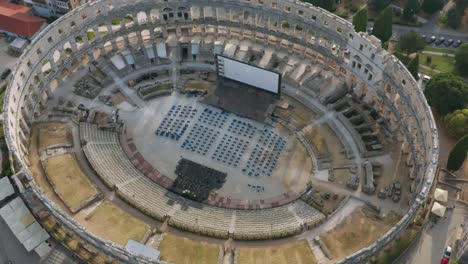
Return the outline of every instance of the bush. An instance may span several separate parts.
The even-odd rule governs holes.
[[[449,135],[450,135],[454,137],[460,137],[466,135],[468,135],[468,108],[463,109],[457,110],[451,113],[446,115],[444,119],[445,124],[448,130]]]
[[[468,150],[468,135],[465,135],[464,137],[459,140],[451,151],[447,162],[447,169],[450,171],[456,171],[460,169],[464,162],[466,158]]]
[[[442,73],[435,76],[427,83],[424,93],[429,104],[433,107],[439,112],[444,115],[448,113],[452,112],[456,110],[466,108],[468,104],[468,85],[462,80],[460,78],[449,73]]]

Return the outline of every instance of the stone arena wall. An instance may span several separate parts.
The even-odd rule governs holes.
[[[97,50],[106,53],[106,49],[117,50],[122,41],[128,47],[132,42],[143,43],[142,31],[149,30],[151,42],[167,37],[168,32],[179,33],[185,31],[192,33],[193,26],[203,26],[226,30],[225,37],[252,38],[255,34],[255,41],[279,44],[282,49],[329,65],[345,78],[354,93],[373,106],[387,122],[391,131],[403,145],[403,151],[408,154],[407,164],[411,165],[411,172],[418,182],[417,194],[409,211],[398,224],[372,245],[341,261],[347,263],[365,260],[377,253],[396,237],[413,221],[417,211],[423,203],[433,182],[438,160],[438,135],[431,111],[418,84],[400,61],[381,48],[379,40],[364,33],[356,33],[351,23],[324,10],[302,2],[279,0],[202,0],[198,1],[176,0],[130,1],[102,0],[84,5],[57,20],[39,34],[23,53],[10,78],[4,106],[4,125],[7,144],[21,171],[32,180],[28,167],[28,149],[31,123],[39,116],[51,93],[51,84],[60,85],[61,77],[79,67],[82,56],[94,57]],[[80,233],[84,239],[103,244],[107,251],[121,254],[122,249],[104,242],[94,237],[67,217],[41,194],[34,183],[31,187],[56,218],[67,223],[67,227]],[[89,42],[86,32],[92,28],[96,38]],[[129,26],[123,18],[129,15],[133,17],[133,25]],[[116,18],[120,20],[120,25],[114,25],[111,21]],[[47,72],[41,69],[48,63],[51,69]],[[107,28],[107,34],[98,34],[103,27]],[[82,43],[77,43],[77,37],[81,37]]]

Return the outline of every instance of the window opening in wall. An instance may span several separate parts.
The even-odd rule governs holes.
[[[359,62],[358,64],[358,69],[361,69],[362,67],[362,66]]]
[[[298,14],[299,16],[303,16],[304,12],[302,10],[298,10]]]
[[[363,45],[361,43],[359,49],[360,50],[362,51],[363,49]]]
[[[317,19],[318,18],[314,15],[313,17],[312,15],[312,20],[316,21]]]
[[[273,7],[271,8],[277,8],[277,3],[276,2],[272,2],[271,6]]]

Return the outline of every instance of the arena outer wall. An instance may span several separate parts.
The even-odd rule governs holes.
[[[289,41],[281,47],[301,53],[296,44],[304,47],[339,65],[339,70],[349,82],[354,83],[354,93],[373,105],[386,120],[395,137],[403,144],[403,151],[408,154],[407,164],[411,165],[411,173],[418,179],[417,194],[407,214],[390,230],[373,244],[344,259],[339,263],[361,263],[379,252],[399,235],[414,219],[419,208],[423,205],[435,177],[438,159],[438,134],[431,111],[418,84],[401,62],[381,48],[379,40],[364,33],[356,33],[351,23],[312,5],[296,1],[249,0],[151,1],[130,1],[103,0],[87,4],[60,18],[40,33],[23,53],[10,78],[4,106],[4,125],[7,144],[21,174],[31,181],[29,189],[62,224],[71,232],[79,235],[82,240],[114,259],[126,262],[148,262],[148,260],[131,254],[118,246],[93,236],[73,220],[69,218],[42,193],[35,184],[28,168],[28,149],[30,129],[35,117],[40,114],[40,105],[47,102],[49,84],[85,53],[92,55],[94,47],[104,50],[104,43],[110,42],[116,47],[115,35],[124,37],[125,42],[129,43],[128,35],[133,32],[160,27],[164,30],[205,24],[235,28],[243,35],[259,32]],[[78,51],[76,36],[85,36],[88,29],[97,30],[105,24],[109,31],[104,37],[96,33],[96,38],[91,44],[86,38]],[[146,23],[139,23],[136,18],[138,12],[159,9],[158,16],[147,15]],[[164,14],[177,11],[188,12],[188,18],[163,20]],[[123,18],[130,13],[136,20],[131,27],[126,28]],[[119,18],[122,28],[113,33],[111,23],[112,18]],[[48,61],[51,65],[51,72],[42,72],[41,67]],[[68,51],[63,47],[68,41],[72,50],[70,56],[64,56]],[[58,60],[53,59],[57,50],[61,54]],[[137,34],[138,41],[142,42],[141,35]],[[283,28],[285,20],[290,26]]]

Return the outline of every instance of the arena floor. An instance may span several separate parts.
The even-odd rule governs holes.
[[[148,102],[144,108],[130,113],[126,112],[122,114],[128,134],[132,137],[137,148],[144,158],[165,175],[172,179],[176,178],[175,170],[177,163],[182,157],[223,172],[227,173],[226,184],[218,191],[220,195],[234,199],[265,199],[278,196],[284,193],[303,193],[313,174],[312,161],[303,146],[292,132],[280,124],[269,125],[260,123],[249,119],[240,117],[232,113],[228,113],[223,125],[215,126],[199,120],[206,108],[215,113],[221,113],[219,109],[197,102],[197,98],[176,94],[166,97],[161,97]],[[279,136],[285,142],[285,146],[278,158],[270,176],[261,173],[257,176],[249,176],[247,171],[243,172],[252,153],[261,140],[261,133],[264,129],[271,131]],[[168,112],[174,106],[189,106],[196,111],[184,134],[177,140],[155,134]],[[233,140],[237,139],[242,140],[246,143],[245,151],[239,150],[239,163],[235,166],[214,159],[216,151],[230,136]],[[213,142],[199,147],[207,151],[205,153],[197,153],[182,147],[185,141],[190,139],[190,133],[196,126],[207,128],[206,132],[211,132],[215,133]],[[236,134],[233,130],[229,131],[230,126],[235,120],[250,124],[252,135]],[[198,137],[205,137],[202,132]]]

